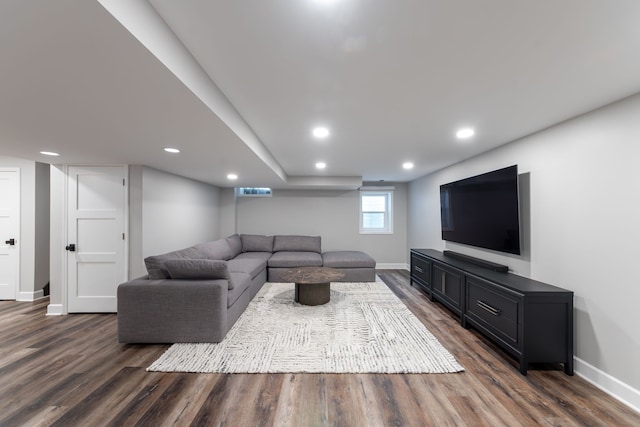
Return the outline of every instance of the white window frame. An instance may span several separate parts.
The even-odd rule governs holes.
[[[360,189],[359,200],[359,230],[360,234],[393,234],[393,187],[363,187]],[[370,228],[364,227],[363,220],[364,214],[367,212],[363,212],[363,206],[362,199],[367,196],[385,196],[385,224],[384,228]]]

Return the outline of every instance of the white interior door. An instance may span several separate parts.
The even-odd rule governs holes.
[[[20,170],[16,168],[0,168],[0,300],[12,300],[16,298],[19,281],[19,268],[20,262],[18,241],[19,243],[20,217]]]
[[[117,312],[116,290],[118,285],[126,280],[125,214],[127,195],[125,183],[127,167],[68,167],[68,242],[67,251],[68,267],[67,271],[68,283],[68,312]]]

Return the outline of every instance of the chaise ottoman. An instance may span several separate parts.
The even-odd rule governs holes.
[[[365,253],[360,251],[330,251],[322,253],[323,266],[333,268],[345,274],[344,278],[339,281],[345,282],[375,282],[375,270],[376,262],[372,257]]]

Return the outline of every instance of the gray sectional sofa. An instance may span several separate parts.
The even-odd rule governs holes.
[[[148,275],[119,285],[118,290],[118,331],[119,343],[134,343],[220,342],[266,281],[283,283],[282,274],[290,268],[310,266],[325,266],[337,269],[346,274],[341,281],[350,282],[375,281],[375,260],[365,253],[357,251],[344,251],[322,252],[320,236],[298,236],[236,235],[145,259]]]

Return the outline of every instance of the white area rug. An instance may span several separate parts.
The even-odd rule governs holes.
[[[450,373],[465,370],[379,278],[377,282],[331,284],[331,302],[320,306],[305,306],[294,302],[294,284],[266,283],[220,344],[174,344],[146,370],[151,371],[212,373]]]

